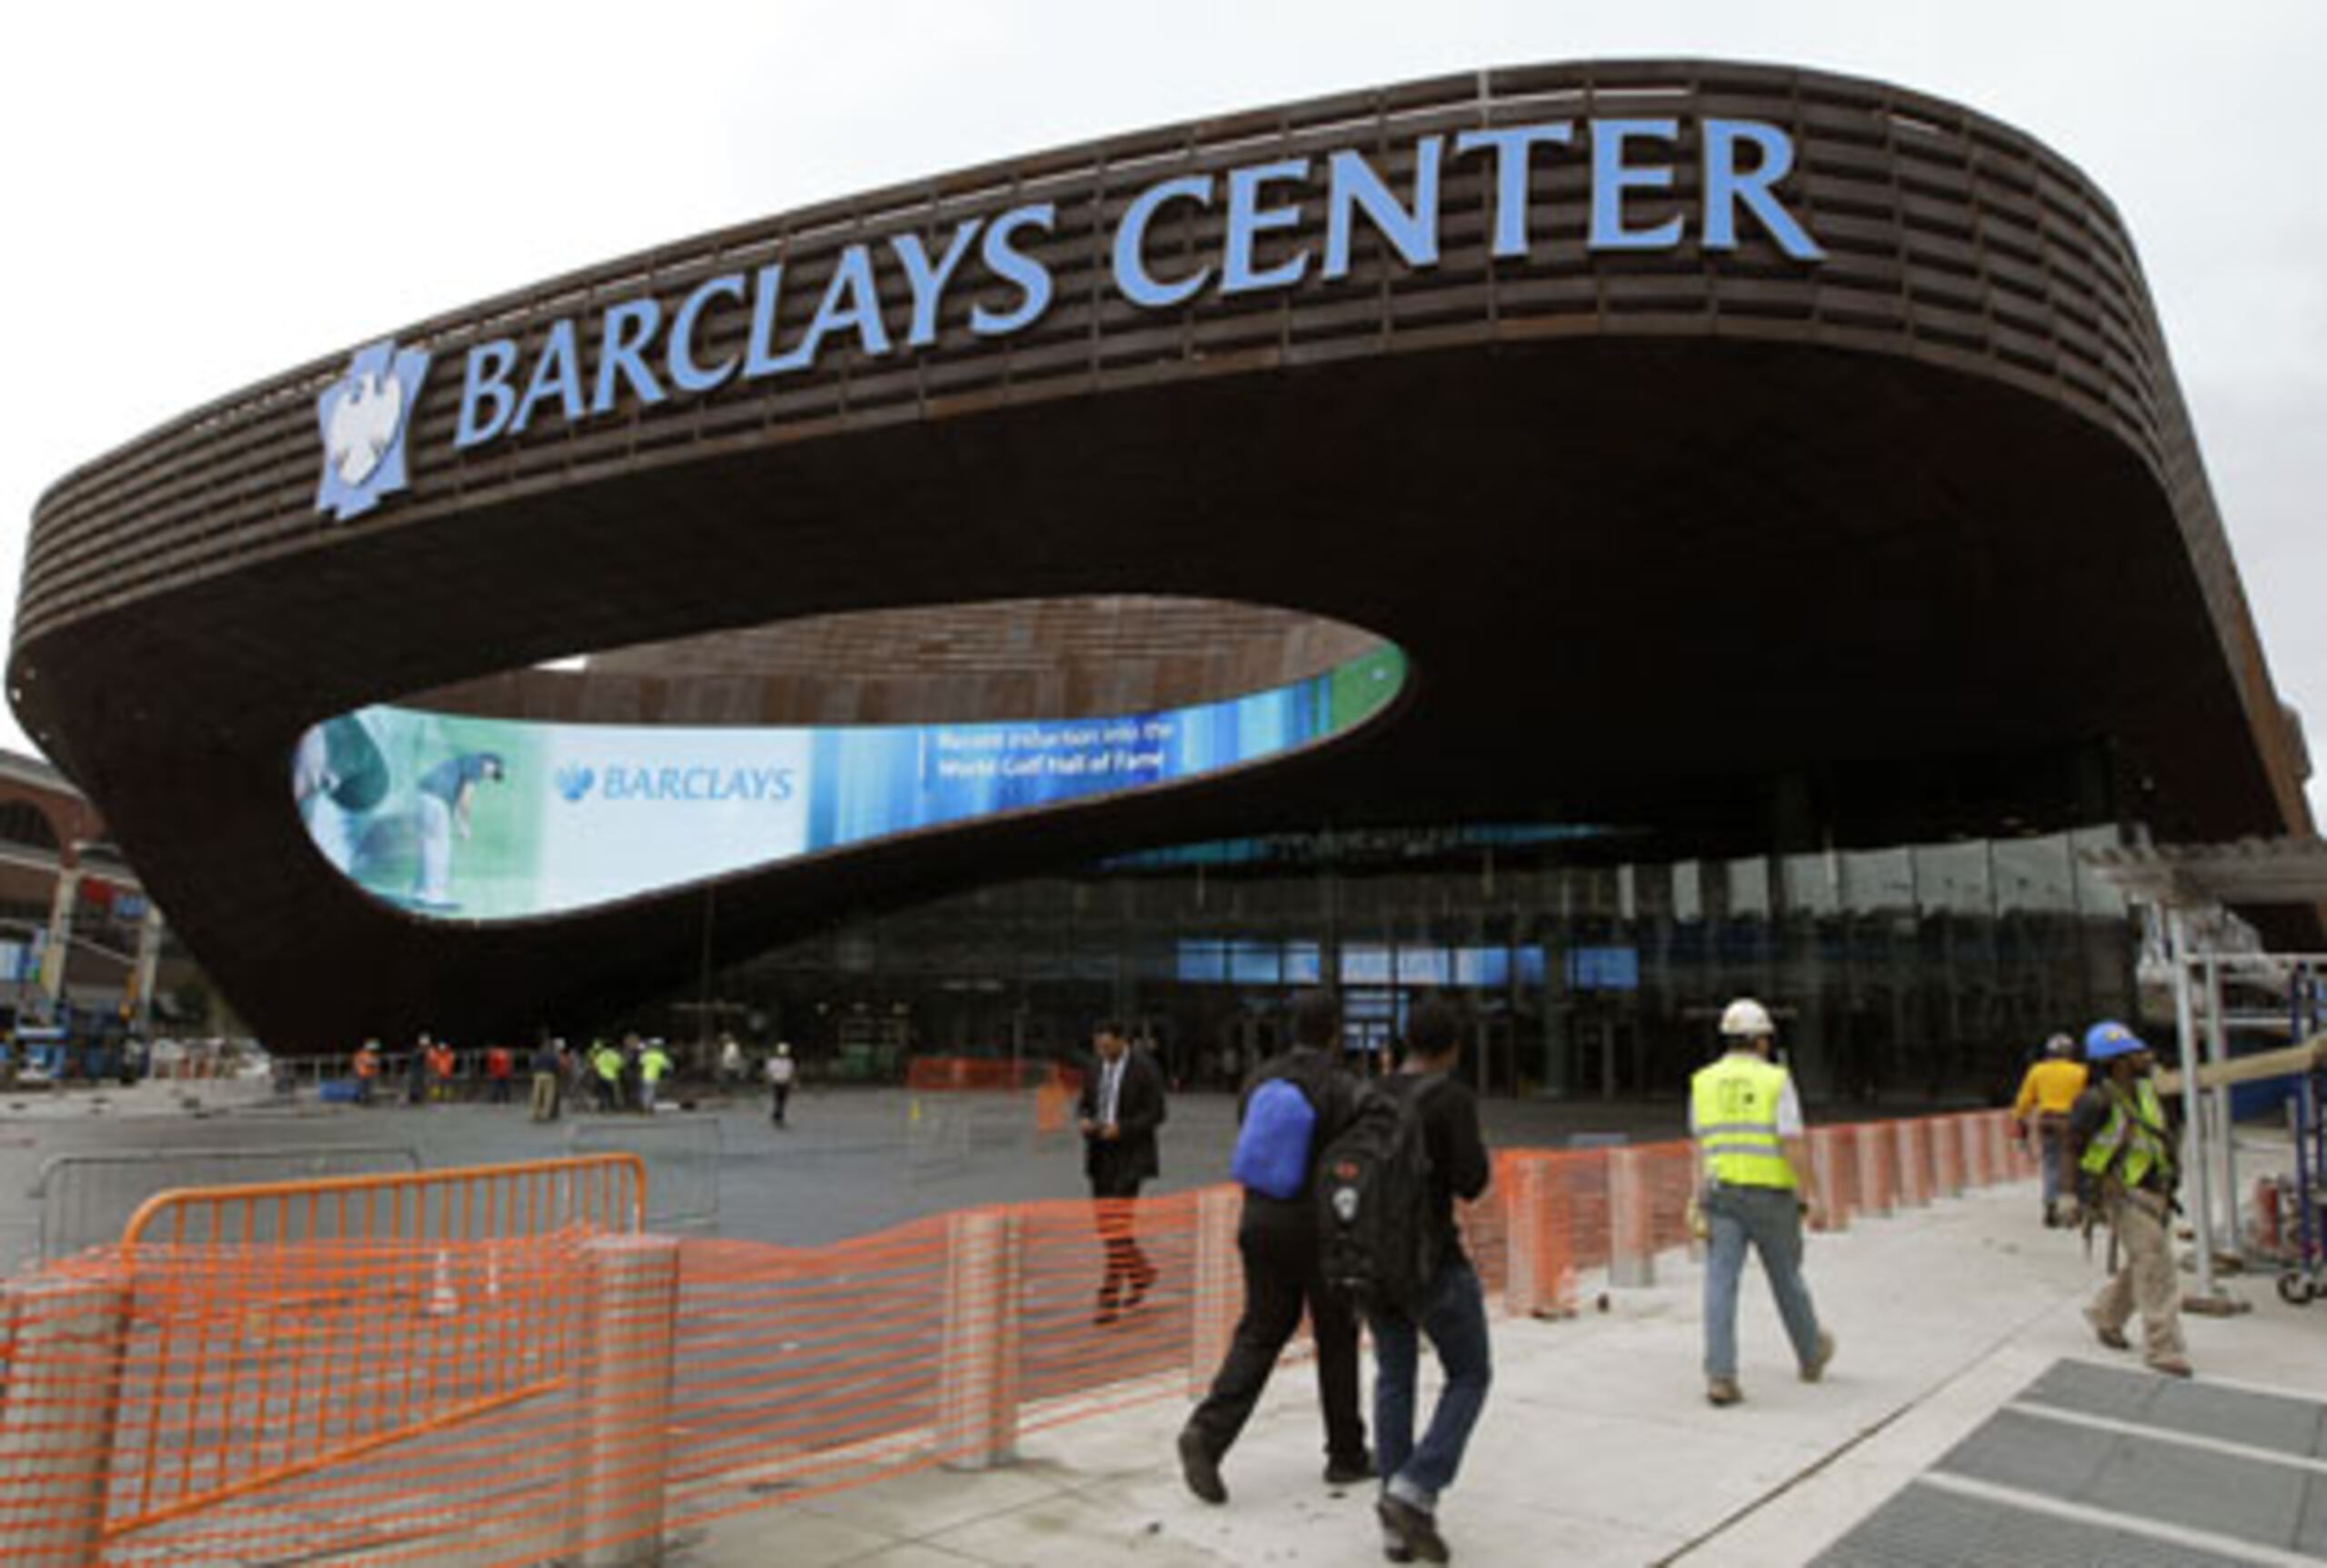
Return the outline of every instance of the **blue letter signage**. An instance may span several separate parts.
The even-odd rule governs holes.
[[[1738,252],[1749,226],[1793,263],[1817,263],[1825,254],[1779,191],[1797,163],[1793,137],[1778,126],[1750,120],[1608,117],[1422,135],[1410,145],[1402,177],[1386,177],[1373,154],[1352,148],[1162,177],[1134,192],[1106,235],[1102,285],[1139,311],[1164,311],[1231,296],[1344,285],[1362,237],[1383,265],[1417,273],[1440,265],[1441,194],[1448,169],[1487,170],[1491,205],[1490,255],[1522,265],[1546,242],[1581,243],[1586,255],[1675,250],[1693,240],[1709,255]],[[1056,295],[1045,245],[1058,227],[1055,204],[1044,200],[958,220],[944,232],[900,231],[855,240],[804,278],[788,274],[788,257],[609,305],[590,320],[574,315],[467,349],[453,444],[457,451],[517,434],[545,419],[580,424],[677,396],[705,397],[730,385],[812,374],[828,348],[869,360],[932,348],[949,327],[988,339],[1015,335],[1043,320]],[[403,432],[426,357],[365,349],[319,408],[329,455],[318,507],[354,516],[404,483]],[[1538,236],[1531,221],[1533,170],[1555,158],[1580,159],[1590,185],[1583,234]],[[1151,245],[1151,232],[1167,212],[1181,219],[1219,213],[1213,223],[1183,224],[1170,246]],[[1686,156],[1696,160],[1699,200],[1677,199],[1678,168]],[[741,341],[712,359],[704,347],[714,318]]]

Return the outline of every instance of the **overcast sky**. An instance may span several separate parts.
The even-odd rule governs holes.
[[[0,612],[13,617],[24,534],[39,491],[71,467],[197,404],[445,309],[664,240],[955,166],[1212,113],[1483,65],[1620,55],[1695,55],[1800,64],[1879,77],[1961,101],[2043,138],[2111,193],[2139,245],[2277,682],[2327,763],[2327,544],[2316,501],[2327,423],[2327,183],[2316,86],[2327,52],[2327,0],[1323,0],[1124,5],[1103,0],[764,0],[759,4],[518,5],[508,0],[265,6],[209,0],[197,5],[11,6],[0,28],[0,166],[8,223],[0,264],[7,320],[0,401]],[[26,745],[12,716],[0,713],[0,744]]]

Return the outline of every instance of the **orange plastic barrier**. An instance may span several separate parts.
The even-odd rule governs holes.
[[[1932,1154],[1934,1193],[1942,1197],[1958,1197],[1966,1185],[1963,1143],[1952,1121],[1944,1117],[1923,1118]]]
[[[1052,1085],[1064,1086],[1072,1094],[1080,1090],[1082,1073],[1050,1061],[923,1056],[915,1056],[907,1063],[906,1087],[923,1092],[1016,1092]]]
[[[178,1194],[140,1218],[136,1245],[75,1259],[8,1287],[7,1398],[0,1403],[0,1557],[11,1563],[205,1563],[313,1558],[518,1568],[928,1467],[1000,1463],[1024,1435],[1144,1402],[1187,1399],[1211,1378],[1243,1303],[1234,1238],[1242,1194],[1225,1186],[1126,1203],[1058,1202],[972,1209],[816,1249],[631,1233],[640,1210],[621,1187],[611,1205],[522,1198],[532,1166]],[[1583,1270],[1640,1268],[1684,1242],[1694,1163],[1679,1142],[1605,1150],[1500,1152],[1489,1193],[1461,1213],[1469,1254],[1507,1313],[1548,1316],[1572,1310]],[[1826,1139],[1843,1193],[1858,1180],[1854,1134]],[[1935,1124],[1958,1139],[1985,1128],[1965,1117]]]
[[[1887,1124],[1862,1122],[1852,1128],[1856,1179],[1854,1203],[1858,1212],[1878,1217],[1893,1213],[1895,1193],[1894,1135]]]

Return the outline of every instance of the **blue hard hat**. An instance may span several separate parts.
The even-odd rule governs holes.
[[[2116,1057],[2142,1052],[2148,1049],[2144,1043],[2122,1024],[2113,1021],[2102,1021],[2092,1025],[2086,1031],[2083,1041],[2085,1056],[2089,1062],[2104,1062]]]

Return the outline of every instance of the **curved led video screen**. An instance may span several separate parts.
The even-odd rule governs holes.
[[[564,914],[782,861],[926,828],[1161,786],[1279,755],[1351,729],[1382,710],[1405,684],[1405,657],[1387,645],[1311,679],[1208,704],[1105,718],[878,726],[764,728],[565,724],[466,716],[376,704],[317,724],[301,737],[292,761],[293,796],[312,840],[326,860],[369,894],[424,917],[468,921],[517,920]]]

